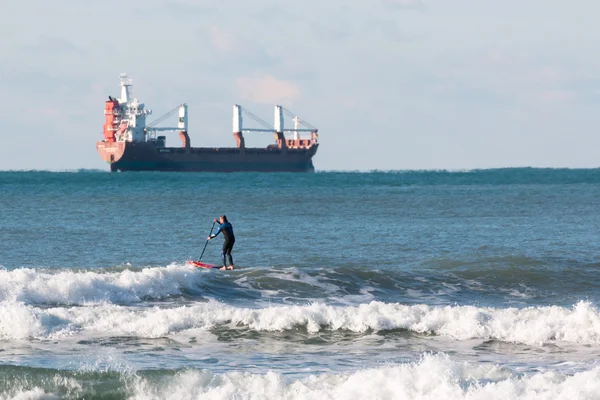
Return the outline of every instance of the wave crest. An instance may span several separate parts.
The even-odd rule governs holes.
[[[332,306],[318,303],[302,306],[275,306],[257,309],[234,307],[212,300],[206,303],[170,308],[154,307],[150,308],[130,307],[108,304],[83,307],[59,307],[44,309],[21,303],[0,302],[0,339],[57,338],[75,335],[126,336],[156,338],[196,329],[207,330],[220,327],[270,332],[291,330],[299,328],[304,329],[308,335],[327,330],[335,331],[344,330],[360,333],[375,331],[405,330],[421,334],[430,334],[451,337],[456,340],[479,339],[493,339],[508,342],[542,345],[554,341],[594,344],[600,343],[600,312],[590,303],[581,301],[571,309],[559,306],[497,309],[468,306],[453,306],[405,305],[394,303],[384,303],[375,301],[357,306]]]

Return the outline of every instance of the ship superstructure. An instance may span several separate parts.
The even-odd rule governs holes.
[[[119,142],[132,141],[136,142],[145,141],[146,116],[151,114],[152,110],[146,110],[144,104],[139,102],[137,98],[133,98],[131,89],[132,81],[124,74],[120,74],[121,92],[121,97],[118,99],[109,96],[109,100],[105,104],[105,114],[104,137],[106,142]]]
[[[153,113],[132,95],[132,83],[125,73],[120,75],[121,97],[117,99],[110,96],[105,103],[104,141],[97,142],[97,149],[101,157],[111,165],[111,171],[144,170],[177,171],[313,171],[312,158],[318,149],[318,130],[280,105],[274,106],[274,127],[270,125],[237,104],[233,106],[233,134],[237,147],[225,148],[191,148],[188,126],[187,104],[181,104],[148,125],[145,118]],[[246,148],[244,133],[250,132],[270,132],[274,135],[275,143],[264,148]],[[166,147],[166,136],[157,136],[158,132],[178,131],[182,147]],[[157,127],[158,124],[174,114],[178,115],[177,127]],[[243,125],[243,114],[262,124],[262,128],[248,128]],[[293,125],[291,129],[284,129],[284,114],[292,117]]]

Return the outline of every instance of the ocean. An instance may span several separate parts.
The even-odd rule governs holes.
[[[0,399],[567,399],[600,399],[600,169],[557,169],[513,168],[463,171],[437,171],[277,173],[111,173],[104,171],[0,171]],[[215,218],[225,213],[235,230],[234,271],[196,270],[186,261],[199,258]],[[208,243],[202,261],[219,263],[222,236]]]

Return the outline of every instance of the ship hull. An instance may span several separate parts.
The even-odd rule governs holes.
[[[154,143],[144,142],[139,143],[131,142],[97,142],[97,150],[103,160],[110,164],[111,171],[160,171],[183,172],[235,172],[239,171],[258,172],[314,172],[312,158],[316,153],[319,144],[315,144],[309,148],[297,149],[281,149],[274,146],[267,148],[194,148],[158,147]]]

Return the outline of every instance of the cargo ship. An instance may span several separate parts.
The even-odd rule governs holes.
[[[132,96],[132,81],[124,74],[120,74],[121,98],[109,96],[105,104],[104,139],[96,143],[97,150],[101,158],[110,165],[110,171],[173,171],[224,172],[247,171],[276,172],[311,172],[315,170],[312,160],[318,149],[318,130],[280,105],[274,106],[274,126],[270,125],[237,104],[233,106],[233,135],[237,147],[192,147],[188,133],[188,123],[187,104],[181,104],[166,114],[151,123],[146,124],[146,118],[153,112]],[[274,136],[274,143],[262,148],[245,146],[244,132],[271,132]],[[176,147],[166,147],[166,136],[158,136],[163,132],[177,132],[182,145]],[[243,115],[251,117],[263,125],[262,128],[243,128]],[[178,115],[177,127],[157,127],[159,123],[173,115]],[[293,117],[293,126],[289,129],[284,129],[284,113]]]

